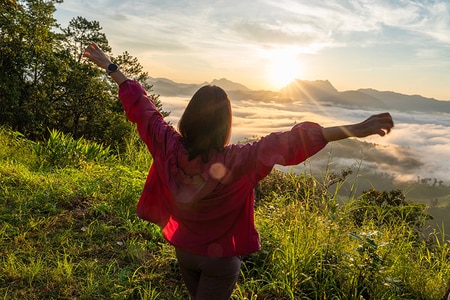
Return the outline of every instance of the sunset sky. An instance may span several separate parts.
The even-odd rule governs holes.
[[[57,10],[54,16],[64,28],[73,17],[81,16],[90,21],[99,21],[116,56],[126,50],[139,60],[151,77],[163,77],[184,83],[198,83],[224,78],[241,83],[252,89],[277,90],[295,78],[307,80],[328,80],[340,91],[368,88],[384,91],[388,90],[406,94],[417,94],[442,100],[450,100],[450,2],[446,0],[359,0],[314,1],[304,0],[190,0],[132,0],[128,1],[110,0],[93,1],[79,0],[66,0],[56,6]]]

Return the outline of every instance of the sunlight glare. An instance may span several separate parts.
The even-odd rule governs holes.
[[[270,61],[267,73],[271,86],[277,89],[283,88],[295,79],[300,77],[300,68],[298,62],[290,55],[284,55],[283,53],[279,53],[279,54],[270,58]]]

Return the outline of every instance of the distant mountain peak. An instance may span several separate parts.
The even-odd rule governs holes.
[[[287,85],[298,85],[305,86],[309,88],[316,88],[331,92],[337,92],[337,89],[331,84],[329,80],[308,80],[296,79]]]
[[[225,78],[220,78],[222,79],[215,79],[209,84],[218,86],[227,91],[238,91],[236,90],[246,91],[251,90],[245,86],[239,83],[234,82],[229,80]]]
[[[283,97],[292,98],[304,98],[308,99],[313,98],[322,98],[332,96],[338,93],[337,89],[327,80],[316,80],[312,81],[306,80],[296,79],[290,83],[279,91]]]

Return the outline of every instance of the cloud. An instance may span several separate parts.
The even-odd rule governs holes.
[[[300,44],[314,48],[315,43],[322,45],[335,46],[351,39],[351,34],[360,32],[373,33],[365,37],[375,42],[384,36],[379,33],[391,28],[423,34],[442,42],[448,42],[450,38],[449,3],[441,1],[426,4],[408,1],[378,1],[374,2],[362,1],[319,2],[283,0],[271,1],[216,1],[212,6],[210,1],[119,1],[115,0],[91,1],[72,1],[66,0],[60,7],[75,14],[80,14],[88,18],[101,19],[105,21],[111,20],[108,26],[114,27],[119,32],[125,32],[134,37],[154,37],[153,42],[160,40],[170,40],[176,37],[180,44],[211,44],[214,39],[231,42],[265,44]],[[114,7],[114,10],[105,10],[105,7]],[[119,19],[121,26],[114,26]],[[105,13],[108,18],[101,18]],[[123,26],[127,24],[134,27]],[[408,42],[408,38],[402,40]]]
[[[332,153],[334,163],[336,167],[354,165],[360,161],[366,171],[387,173],[392,174],[399,180],[415,181],[418,176],[422,178],[436,178],[450,184],[450,116],[444,114],[408,113],[397,111],[390,112],[395,120],[395,126],[392,132],[385,137],[373,136],[362,139],[348,139],[340,142],[332,143],[318,155],[311,159],[315,167],[323,167],[328,160],[329,151]],[[233,117],[232,142],[240,142],[260,138],[274,131],[280,131],[289,130],[296,123],[307,121],[317,122],[323,126],[330,126],[347,124],[362,121],[370,115],[380,112],[360,109],[350,109],[328,106],[322,106],[300,103],[289,103],[261,102],[253,100],[232,101]],[[178,97],[161,97],[164,109],[172,112],[170,120],[175,126],[189,99]]]
[[[288,32],[280,25],[264,24],[253,22],[246,20],[242,20],[235,23],[233,28],[237,34],[241,35],[243,39],[248,41],[251,40],[261,44],[270,45],[278,44],[285,45],[308,45],[313,42],[318,38],[313,33],[303,32]]]
[[[116,56],[126,50],[138,59],[151,76],[164,77],[184,82],[200,82],[216,77],[224,77],[241,82],[254,89],[275,88],[270,66],[281,57],[292,61],[292,65],[298,66],[298,79],[328,79],[342,89],[370,86],[382,90],[395,90],[405,93],[416,93],[441,99],[450,99],[448,88],[450,81],[448,69],[450,65],[450,4],[447,0],[419,1],[395,0],[361,1],[257,0],[253,1],[231,0],[208,1],[204,0],[193,1],[181,0],[153,1],[137,0],[128,1],[108,0],[93,1],[81,0],[66,0],[61,4],[57,4],[56,18],[64,27],[74,16],[82,16],[89,20],[99,20]]]

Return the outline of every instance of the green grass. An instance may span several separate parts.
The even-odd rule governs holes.
[[[182,282],[172,247],[164,241],[158,227],[136,218],[135,209],[151,160],[144,147],[131,136],[126,152],[112,155],[110,150],[85,141],[72,142],[69,137],[55,134],[52,144],[36,144],[7,129],[0,130],[0,299],[187,299],[187,292]],[[447,282],[450,278],[450,250],[445,234],[435,231],[425,238],[418,238],[417,233],[408,222],[399,221],[395,225],[381,226],[369,220],[359,227],[351,219],[356,199],[350,199],[348,203],[339,205],[334,192],[328,193],[330,186],[308,175],[297,175],[274,172],[259,186],[256,210],[256,222],[261,235],[262,250],[244,259],[241,275],[232,299],[369,299],[438,299],[444,294]]]

